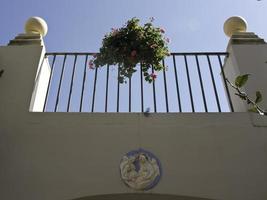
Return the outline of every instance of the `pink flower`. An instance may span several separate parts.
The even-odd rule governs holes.
[[[88,65],[89,67],[89,69],[95,69],[94,66],[94,64],[92,60],[90,60]]]
[[[160,30],[161,33],[165,33],[165,31],[162,27]]]
[[[154,73],[151,73],[153,74],[150,74],[151,77],[154,81],[157,77],[158,76]]]
[[[131,53],[131,57],[135,57],[137,55],[137,51],[135,50],[134,49]]]

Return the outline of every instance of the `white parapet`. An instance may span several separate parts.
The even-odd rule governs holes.
[[[1,58],[1,63],[6,73],[5,81],[10,84],[19,84],[21,88],[26,88],[32,90],[26,93],[25,89],[16,91],[18,87],[14,90],[15,92],[13,96],[19,95],[15,98],[17,99],[17,104],[21,104],[21,106],[28,106],[26,110],[35,111],[43,111],[48,84],[51,71],[48,60],[45,56],[46,51],[44,43],[43,38],[47,33],[48,28],[46,22],[42,18],[38,17],[30,17],[25,24],[25,33],[19,34],[14,39],[9,42],[8,46],[2,47],[0,53],[2,53]],[[16,75],[15,77],[14,74],[19,74],[20,77],[24,77],[22,82]],[[24,103],[25,99],[27,99],[28,103]],[[8,73],[8,71],[12,71],[13,73]],[[4,68],[8,65],[8,69]]]
[[[247,26],[246,22],[243,18],[239,17],[233,17],[228,19],[225,23],[224,28],[225,34],[230,37],[229,43],[227,49],[229,56],[225,61],[224,68],[224,72],[226,77],[229,81],[234,82],[236,77],[240,75],[247,74],[251,74],[247,83],[242,89],[244,91],[254,100],[256,91],[260,91],[262,93],[264,101],[260,104],[263,108],[267,109],[267,81],[266,77],[267,71],[267,63],[266,65],[267,57],[267,45],[265,41],[252,32],[245,32]],[[233,103],[234,111],[246,112],[248,110],[249,106],[237,96],[235,94],[235,90],[229,88],[231,98]]]
[[[35,81],[32,97],[29,110],[33,112],[42,112],[43,110],[44,109],[46,96],[49,84],[49,79],[51,72],[51,68],[47,57],[42,56],[43,60],[40,61],[40,65],[38,68],[38,69]]]

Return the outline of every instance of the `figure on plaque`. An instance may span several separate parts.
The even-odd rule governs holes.
[[[120,165],[121,175],[122,180],[130,187],[137,190],[145,190],[149,188],[153,184],[160,175],[160,168],[158,164],[156,159],[154,158],[149,157],[149,155],[143,152],[140,152],[130,156],[124,156],[122,160]]]

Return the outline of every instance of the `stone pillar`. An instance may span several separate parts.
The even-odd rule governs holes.
[[[9,42],[8,46],[0,46],[0,69],[5,70],[0,80],[0,89],[1,93],[0,106],[0,112],[6,113],[10,113],[10,110],[18,111],[18,113],[32,111],[41,111],[44,104],[44,98],[48,83],[50,72],[50,68],[47,59],[45,59],[45,47],[43,42],[43,38],[47,32],[47,26],[45,21],[38,17],[32,17],[25,23],[25,33],[19,35]]]
[[[229,52],[229,57],[225,59],[224,70],[225,76],[230,82],[234,83],[236,77],[240,75],[247,74],[251,74],[247,83],[242,89],[244,91],[254,100],[256,91],[260,91],[263,96],[263,102],[259,104],[263,109],[267,109],[267,46],[266,42],[261,38],[252,32],[246,32],[247,24],[243,18],[239,17],[231,17],[225,22],[224,27],[225,34],[230,37],[230,40],[227,49],[228,54]],[[235,95],[235,90],[229,87],[230,94],[235,112],[246,112],[249,107],[245,102]]]

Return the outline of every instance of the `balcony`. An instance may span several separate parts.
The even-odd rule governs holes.
[[[17,200],[36,199],[40,200],[55,199],[59,200],[76,199],[92,200],[131,199],[166,199],[177,200],[181,199],[266,200],[267,176],[266,171],[267,121],[266,116],[248,112],[247,104],[237,97],[234,90],[228,88],[225,79],[234,80],[237,75],[248,73],[252,74],[248,83],[243,89],[251,96],[255,95],[255,91],[260,90],[263,95],[262,107],[267,108],[266,65],[267,43],[252,32],[236,32],[231,37],[226,52],[174,53],[163,61],[167,69],[158,75],[157,80],[149,84],[144,81],[139,70],[124,84],[118,84],[117,76],[118,70],[116,66],[106,66],[93,70],[88,68],[88,61],[91,57],[92,53],[47,53],[41,33],[20,34],[6,46],[0,47],[0,68],[5,70],[0,79],[1,98],[0,103],[0,159],[1,163],[0,172],[0,199]],[[147,155],[154,155],[160,162],[161,175],[156,184],[139,191],[127,186],[122,179],[121,164],[125,157],[142,150]]]

